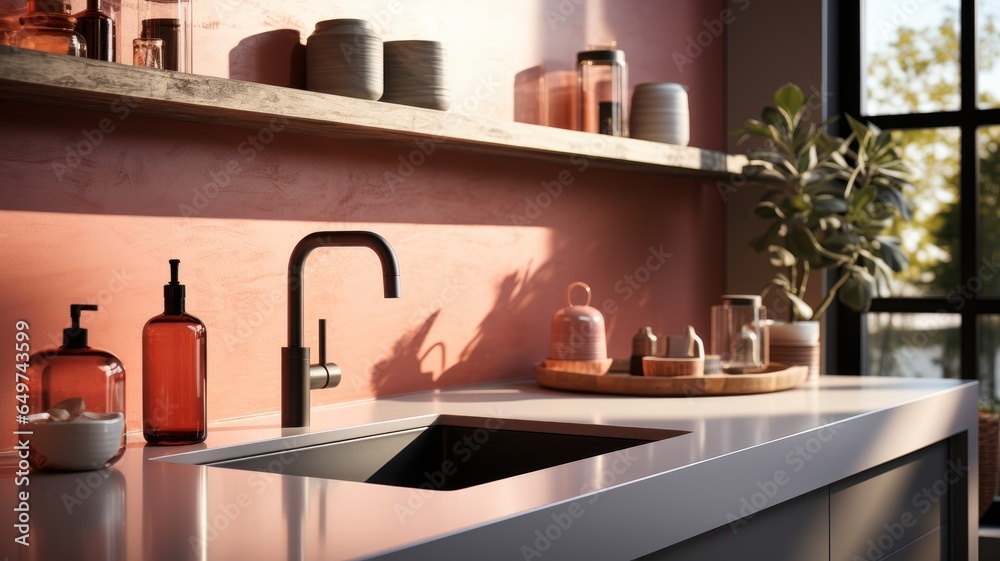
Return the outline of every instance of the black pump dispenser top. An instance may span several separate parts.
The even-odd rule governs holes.
[[[171,270],[171,280],[169,284],[164,285],[164,315],[181,315],[185,313],[185,286],[179,283],[178,276],[179,259],[169,259]]]
[[[75,304],[71,304],[71,317],[72,327],[63,329],[63,348],[85,348],[89,347],[87,330],[80,327],[80,321],[81,311],[98,311],[98,305]]]

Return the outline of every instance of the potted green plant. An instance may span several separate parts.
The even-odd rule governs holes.
[[[908,258],[899,247],[899,240],[885,233],[897,217],[909,221],[910,211],[904,192],[911,175],[890,133],[846,116],[852,134],[843,139],[826,133],[827,123],[817,124],[807,121],[813,98],[806,98],[798,86],[788,83],[776,91],[773,105],[764,108],[760,119],[749,119],[738,132],[740,144],[754,137],[765,140],[765,146],[748,150],[744,173],[752,180],[769,186],[753,211],[770,224],[764,234],[750,242],[756,252],[768,252],[771,264],[780,269],[762,292],[762,296],[775,289],[789,304],[789,322],[807,330],[809,335],[784,334],[793,338],[819,341],[818,321],[836,298],[853,310],[866,311],[875,295],[888,295],[893,274],[907,268]],[[838,279],[830,286],[817,308],[808,305],[805,295],[811,273],[832,268],[840,269]],[[772,327],[772,341],[779,335]]]

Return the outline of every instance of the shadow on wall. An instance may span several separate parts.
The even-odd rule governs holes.
[[[533,272],[530,262],[524,271],[509,274],[500,283],[494,303],[458,356],[453,359],[454,365],[448,368],[447,346],[441,341],[432,344],[423,352],[431,330],[442,310],[436,310],[419,326],[395,342],[391,355],[375,364],[370,371],[370,390],[375,397],[424,390],[431,387],[440,388],[531,374],[530,366],[523,364],[524,349],[537,349],[540,354],[548,338],[548,318],[554,309],[555,301],[549,295],[559,294],[562,289],[554,273],[553,263],[549,262]],[[429,359],[439,358],[441,362],[425,363]]]
[[[237,46],[230,51],[229,62],[229,79],[301,89],[306,88],[305,47],[302,43],[299,31],[291,29],[280,29],[250,36],[240,41]]]

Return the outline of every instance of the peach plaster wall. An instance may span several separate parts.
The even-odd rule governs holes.
[[[712,183],[551,163],[437,150],[402,184],[391,184],[385,177],[415,145],[321,139],[281,132],[249,161],[236,150],[254,131],[25,104],[3,103],[0,132],[0,341],[13,341],[15,320],[29,320],[35,350],[57,344],[71,303],[99,303],[101,310],[84,318],[93,345],[115,352],[126,366],[129,429],[140,428],[141,364],[140,332],[145,320],[160,312],[168,258],[179,257],[190,310],[208,325],[209,418],[215,420],[279,409],[279,348],[285,344],[285,272],[289,251],[303,235],[316,230],[367,229],[383,234],[397,251],[402,273],[403,299],[383,300],[376,256],[366,249],[321,249],[310,258],[307,279],[307,344],[316,346],[316,318],[329,318],[330,354],[346,372],[341,387],[312,393],[315,405],[524,376],[546,353],[549,321],[570,281],[588,281],[608,319],[611,355],[628,356],[633,331],[647,323],[660,333],[677,333],[688,323],[707,333],[709,307],[724,289],[723,203]],[[722,10],[722,2],[562,2],[527,2],[488,2],[407,1],[382,29],[386,38],[436,38],[452,47],[451,83],[457,100],[472,95],[485,75],[502,84],[467,113],[511,121],[514,74],[533,65],[570,68],[575,51],[616,37],[630,59],[633,83],[676,80],[691,86],[692,145],[722,150],[723,39],[719,38],[680,70],[670,58]],[[297,29],[304,39],[315,21],[335,17],[371,17],[395,4],[359,2],[283,3],[246,2],[223,18],[207,9],[196,13],[196,71],[227,78],[235,64],[243,77],[275,82],[278,66],[238,47],[248,38],[281,29]],[[117,126],[76,169],[59,177],[52,168],[106,116]],[[235,158],[241,166],[198,216],[186,217],[178,210]],[[0,392],[0,443],[12,444],[13,379]],[[562,171],[573,181],[538,215],[529,206]],[[661,252],[669,255],[638,290],[626,289],[627,276],[645,277],[642,268]],[[12,345],[0,345],[0,364],[13,365]]]

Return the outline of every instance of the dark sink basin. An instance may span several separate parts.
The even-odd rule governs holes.
[[[442,415],[415,427],[384,433],[220,461],[204,462],[204,465],[415,488],[419,487],[447,490],[461,489],[685,434],[679,431]]]

